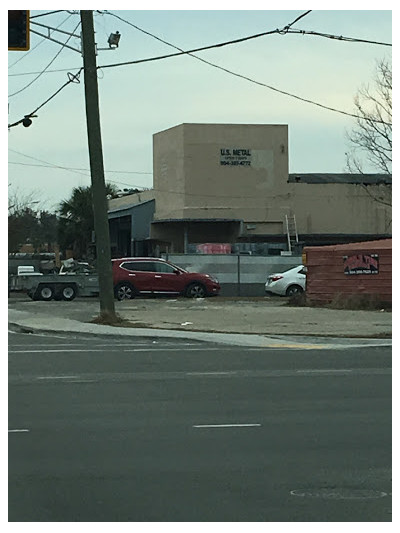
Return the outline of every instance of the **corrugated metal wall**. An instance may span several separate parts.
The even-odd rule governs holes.
[[[302,260],[301,256],[255,256],[228,254],[168,254],[170,255],[162,254],[162,257],[179,266],[193,272],[206,273],[217,277],[221,285],[221,296],[261,296],[265,295],[265,284],[269,275],[278,272],[283,272],[298,265],[302,265]]]
[[[336,296],[340,294],[346,296],[356,294],[366,294],[375,295],[383,301],[392,302],[392,239],[329,246],[313,247],[305,247],[303,251],[303,261],[307,267],[307,286],[306,293],[309,300],[317,302],[329,302]],[[370,261],[374,264],[372,268],[367,267],[363,270],[361,266],[364,262],[367,266]],[[349,269],[348,264],[354,265],[349,274]]]

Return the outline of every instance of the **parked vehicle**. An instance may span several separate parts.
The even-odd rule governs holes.
[[[300,265],[281,273],[277,273],[269,275],[265,287],[266,293],[274,294],[282,296],[292,296],[304,292],[306,288],[306,267]]]
[[[112,264],[114,289],[115,297],[119,300],[134,298],[137,294],[181,294],[187,297],[195,298],[209,296],[218,294],[220,290],[220,285],[217,279],[209,275],[201,273],[192,273],[163,259],[145,257],[143,258],[135,257],[133,258],[127,258],[113,259]]]
[[[29,297],[34,300],[50,301],[51,300],[59,300],[72,301],[77,296],[95,296],[99,294],[98,274],[73,274],[69,275],[51,274],[44,274],[39,276],[21,276],[22,283]]]

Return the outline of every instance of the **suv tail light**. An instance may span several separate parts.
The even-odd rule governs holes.
[[[269,278],[270,280],[275,282],[276,281],[281,280],[279,279],[283,279],[283,276],[279,275],[274,275],[276,276],[270,276]]]

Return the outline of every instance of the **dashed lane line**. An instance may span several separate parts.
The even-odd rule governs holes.
[[[194,425],[191,427],[196,428],[206,428],[204,429],[211,428],[240,428],[257,427],[261,427],[261,423],[238,423],[234,424],[204,424]]]

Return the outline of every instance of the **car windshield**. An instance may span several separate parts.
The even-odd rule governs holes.
[[[189,271],[172,263],[168,262],[166,263],[168,264],[174,268],[183,272],[187,273]]]

